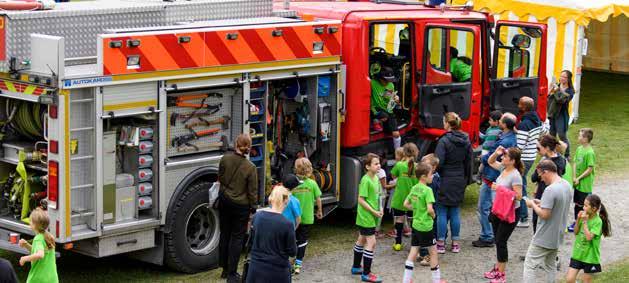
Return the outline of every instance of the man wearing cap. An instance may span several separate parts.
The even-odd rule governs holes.
[[[400,134],[398,130],[396,118],[393,112],[395,105],[399,103],[399,97],[394,92],[394,86],[392,82],[395,80],[394,71],[389,67],[383,67],[379,73],[371,80],[371,111],[374,119],[382,122],[384,131],[386,133],[391,133],[393,137],[394,150],[400,147],[401,141]],[[377,123],[375,123],[373,127],[377,130]]]
[[[301,214],[302,214],[300,202],[296,197],[291,194],[289,201],[282,214],[286,218],[293,223],[295,230],[298,227],[301,221]],[[297,187],[303,183],[296,175],[292,174],[287,174],[282,181],[282,185],[290,191]]]

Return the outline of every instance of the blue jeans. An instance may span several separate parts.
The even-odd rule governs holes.
[[[479,220],[481,227],[480,239],[484,241],[493,241],[494,237],[493,230],[490,222],[489,221],[489,216],[495,196],[495,192],[489,186],[483,182],[480,188],[478,206],[478,214]]]
[[[522,190],[522,195],[525,196],[527,195],[527,184],[528,174],[534,162],[535,161],[524,161],[524,173],[522,176],[523,181]],[[520,202],[520,206],[516,212],[516,213],[518,217],[521,221],[525,221],[528,220],[528,207],[527,209],[526,203],[524,199],[523,198]]]
[[[448,206],[436,204],[437,218],[437,239],[444,242],[447,237],[447,225],[449,221],[450,223],[451,238],[454,242],[460,240],[460,207],[456,206]]]

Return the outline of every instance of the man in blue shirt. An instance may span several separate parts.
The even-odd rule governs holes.
[[[301,221],[301,208],[299,200],[295,197],[291,195],[289,201],[282,214],[286,218],[293,223],[295,230],[298,227]],[[293,174],[287,174],[284,178],[282,183],[284,187],[285,187],[290,191],[299,186],[302,182],[297,176]]]
[[[479,194],[478,209],[479,221],[481,225],[481,231],[479,239],[471,244],[476,247],[492,247],[494,244],[494,236],[491,224],[488,219],[496,192],[491,189],[492,184],[501,173],[488,165],[488,159],[500,145],[506,149],[517,146],[516,134],[514,130],[518,118],[513,113],[504,113],[499,122],[499,126],[502,131],[492,148],[489,149],[489,153],[481,157],[481,161],[484,165],[481,174],[482,183]]]

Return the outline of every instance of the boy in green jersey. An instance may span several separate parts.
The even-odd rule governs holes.
[[[361,275],[362,282],[382,282],[381,278],[371,272],[371,266],[373,261],[374,253],[373,253],[376,243],[375,230],[379,218],[383,217],[383,209],[380,205],[380,194],[381,187],[379,179],[376,175],[381,166],[377,155],[369,153],[364,160],[363,163],[367,172],[362,178],[359,185],[358,204],[357,211],[356,224],[359,229],[359,235],[357,240],[353,249],[354,253],[353,264],[351,270],[352,275]],[[363,264],[361,267],[361,260]]]
[[[584,128],[579,130],[578,142],[580,144],[576,151],[574,158],[574,167],[573,182],[575,190],[573,196],[575,221],[568,228],[569,232],[573,232],[578,214],[583,208],[585,198],[592,193],[595,173],[594,169],[596,159],[594,151],[590,144],[593,138],[593,130],[589,128]]]
[[[312,176],[313,168],[311,162],[306,158],[300,158],[295,161],[295,174],[303,181],[300,185],[291,191],[292,195],[299,200],[302,212],[300,225],[296,228],[297,253],[292,271],[296,274],[299,274],[301,270],[304,256],[308,242],[308,236],[309,228],[314,222],[314,206],[316,201],[317,210],[316,217],[321,220],[322,214],[321,191],[317,183],[309,177]]]
[[[435,199],[432,190],[427,184],[431,183],[433,174],[431,166],[425,163],[420,163],[416,165],[415,174],[419,179],[419,183],[413,187],[404,202],[404,206],[413,211],[412,234],[411,249],[405,263],[405,270],[403,280],[404,283],[408,283],[412,282],[414,263],[419,253],[421,247],[429,247],[430,263],[433,283],[437,283],[441,282],[441,277],[439,268],[437,251],[435,246],[436,241],[433,229],[434,219],[436,215],[433,206]]]
[[[408,210],[404,205],[404,201],[409,193],[412,187],[417,184],[418,180],[415,175],[414,169],[415,161],[419,151],[416,145],[412,143],[406,143],[403,147],[403,152],[404,156],[402,160],[397,162],[391,171],[391,175],[396,179],[396,188],[393,194],[391,205],[393,212],[395,223],[394,227],[396,231],[395,240],[393,247],[394,251],[400,251],[402,248],[402,239],[404,223],[412,217],[412,210]]]
[[[600,244],[601,236],[611,236],[611,227],[606,209],[597,195],[589,195],[584,202],[584,209],[578,213],[577,224],[574,231],[576,235],[569,269],[566,278],[567,283],[574,283],[580,270],[584,271],[582,278],[584,283],[588,283],[592,281],[592,274],[599,273],[602,271],[600,264]]]

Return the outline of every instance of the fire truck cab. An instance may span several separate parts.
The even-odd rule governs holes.
[[[433,151],[437,140],[443,133],[443,115],[447,112],[456,112],[462,119],[462,130],[468,134],[473,145],[479,148],[480,141],[479,132],[487,128],[489,112],[493,110],[518,114],[518,99],[523,96],[532,97],[536,103],[536,108],[541,118],[545,119],[547,90],[546,65],[546,26],[542,24],[507,21],[496,21],[487,13],[473,11],[471,6],[430,6],[415,2],[391,1],[370,2],[293,2],[290,7],[304,18],[341,20],[343,28],[342,60],[346,67],[346,104],[347,112],[341,129],[342,165],[341,179],[343,196],[352,196],[360,171],[360,163],[355,157],[369,152],[373,152],[391,156],[391,135],[373,129],[373,117],[370,112],[371,81],[376,79],[375,75],[384,66],[392,68],[396,78],[394,84],[400,103],[394,111],[403,142],[411,141],[417,143],[422,155]],[[347,202],[341,199],[341,207],[353,207],[356,199],[347,197]]]

